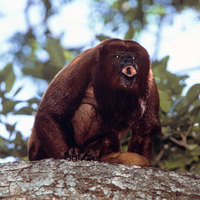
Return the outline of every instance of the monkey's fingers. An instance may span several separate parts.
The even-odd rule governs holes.
[[[98,150],[95,150],[97,151],[91,149],[87,150],[85,150],[74,147],[75,148],[70,148],[65,154],[65,159],[73,161],[84,160],[90,161],[93,160],[99,160],[100,156],[99,156],[100,154]]]
[[[80,150],[77,148],[70,148],[65,154],[65,159],[73,161],[80,160],[79,156],[80,154]]]

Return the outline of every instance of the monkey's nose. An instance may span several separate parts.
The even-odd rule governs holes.
[[[130,77],[132,77],[136,75],[137,73],[136,69],[131,65],[129,65],[127,66],[122,69],[122,73],[127,76]]]

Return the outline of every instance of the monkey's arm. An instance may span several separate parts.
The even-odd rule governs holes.
[[[124,153],[112,153],[108,155],[103,156],[101,159],[102,161],[109,162],[124,164],[127,164],[143,166],[148,166],[151,159],[152,149],[152,137],[157,133],[161,132],[160,122],[159,119],[158,115],[159,103],[159,97],[157,87],[154,80],[151,69],[149,72],[148,81],[148,89],[147,93],[148,95],[141,104],[141,113],[143,113],[141,119],[134,121],[134,124],[132,128],[132,136],[129,142],[128,147],[128,152]]]
[[[159,108],[159,96],[157,87],[153,77],[152,73],[150,69],[149,80],[148,84],[149,84],[148,94],[145,102],[145,106],[144,113],[141,119],[137,120],[134,124],[133,128],[132,129],[132,136],[129,142],[128,147],[128,151],[130,152],[134,152],[144,156],[150,161],[151,160],[152,152],[152,139],[157,133],[161,133],[161,128],[158,114]]]
[[[66,151],[68,149],[72,146],[74,142],[73,137],[73,128],[70,121],[71,117],[73,116],[75,111],[79,106],[85,94],[85,91],[90,81],[91,77],[92,71],[96,64],[96,51],[92,50],[88,50],[79,56],[71,63],[66,67],[58,73],[48,88],[42,100],[36,115],[33,129],[28,144],[28,152],[30,160],[36,160],[53,157],[54,158],[63,158]]]

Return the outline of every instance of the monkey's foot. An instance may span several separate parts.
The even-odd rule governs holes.
[[[118,152],[117,153],[113,153],[106,155],[102,156],[100,160],[104,162],[113,163],[124,164],[140,166],[149,166],[149,162],[146,157],[145,157],[141,155],[136,153],[126,152],[122,153]]]
[[[72,160],[70,161],[85,160],[89,161],[94,160],[100,160],[99,152],[97,151],[91,150],[87,151],[83,151],[78,148],[74,147],[76,148],[73,148],[69,149],[69,151],[65,153],[65,159]]]

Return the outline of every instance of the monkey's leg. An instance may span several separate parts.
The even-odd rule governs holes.
[[[133,152],[141,155],[147,158],[149,162],[151,160],[152,152],[152,140],[151,138],[142,136],[136,135],[133,134],[129,142],[128,147],[128,152]]]
[[[28,155],[30,160],[38,160],[48,158],[54,158],[58,159],[63,158],[66,151],[72,146],[73,146],[73,133],[71,133],[72,129],[70,128],[70,124],[66,123],[62,125],[61,123],[58,123],[52,119],[51,120],[46,117],[47,118],[42,118],[39,120],[37,120],[33,128],[31,136],[28,142]]]
[[[123,164],[133,165],[140,166],[149,166],[149,162],[151,157],[152,146],[152,142],[150,138],[148,137],[143,137],[139,135],[140,131],[139,133],[138,131],[138,135],[132,135],[132,137],[130,141],[129,140],[128,152],[113,152],[109,154],[103,155],[100,160],[104,162],[114,163]]]

